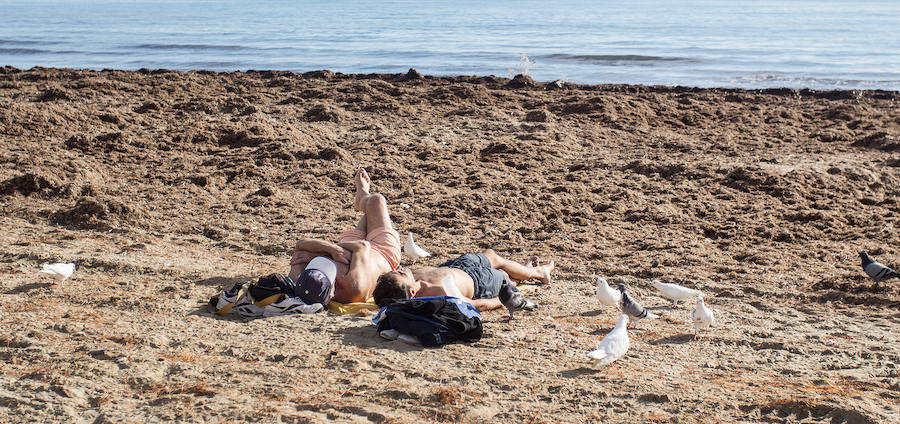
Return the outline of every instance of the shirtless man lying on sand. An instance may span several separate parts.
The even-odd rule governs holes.
[[[366,302],[371,296],[375,288],[377,276],[398,268],[401,255],[399,234],[393,229],[385,198],[380,194],[370,194],[371,178],[361,166],[354,177],[356,189],[353,204],[354,208],[364,213],[356,227],[341,234],[337,244],[319,239],[303,239],[297,242],[290,262],[291,268],[289,276],[296,284],[298,294],[306,304],[318,303],[326,304],[332,299],[341,303]]]
[[[519,310],[531,310],[537,307],[534,303],[523,298],[511,282],[510,277],[518,281],[536,279],[545,284],[551,283],[550,274],[555,265],[552,261],[547,264],[537,266],[533,257],[528,264],[521,264],[501,257],[494,251],[489,249],[479,254],[467,254],[443,263],[438,267],[402,268],[382,274],[379,278],[373,294],[377,305],[384,306],[390,303],[392,299],[404,299],[429,296],[454,296],[468,301],[480,311],[495,309],[504,306],[508,309],[511,317],[513,312]]]

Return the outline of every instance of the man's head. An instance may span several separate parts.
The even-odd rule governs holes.
[[[334,284],[337,273],[337,268],[335,262],[327,257],[319,256],[311,260],[305,269],[303,273],[298,276],[294,291],[296,296],[300,298],[304,303],[311,304],[320,303],[325,306],[331,299],[334,293]]]
[[[378,279],[373,295],[376,304],[381,307],[385,306],[390,303],[390,299],[400,300],[412,298],[417,293],[421,286],[420,282],[415,279],[410,269],[406,268],[399,268],[398,270],[389,272],[381,275]]]

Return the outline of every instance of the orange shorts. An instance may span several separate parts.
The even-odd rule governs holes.
[[[372,249],[382,255],[387,261],[394,271],[399,267],[401,256],[401,245],[398,231],[392,230],[388,230],[382,227],[369,232],[368,234],[364,234],[361,230],[353,229],[345,231],[340,235],[339,242],[365,240],[370,242]]]

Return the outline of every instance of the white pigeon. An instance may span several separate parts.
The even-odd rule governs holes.
[[[696,306],[692,313],[692,318],[695,331],[695,338],[699,338],[699,330],[708,330],[714,321],[713,311],[706,306],[701,295],[698,295]]]
[[[409,231],[408,237],[403,247],[403,252],[407,255],[413,258],[413,265],[420,258],[427,257],[431,254],[425,250],[417,245],[414,241],[413,233]]]
[[[51,264],[43,264],[42,269],[38,272],[43,274],[47,274],[60,281],[64,281],[70,277],[74,272],[76,267],[75,263],[55,263]]]
[[[611,363],[615,361],[625,354],[629,348],[630,343],[626,327],[630,317],[626,314],[622,314],[618,319],[616,326],[602,340],[598,348],[588,353],[589,357],[600,361],[599,365],[603,366]]]
[[[657,290],[661,292],[663,296],[673,301],[673,306],[677,306],[677,301],[689,299],[701,295],[701,291],[670,283],[664,283],[655,279],[650,282]]]
[[[621,299],[622,293],[616,289],[611,288],[603,277],[597,277],[596,294],[600,304],[600,311],[603,312],[603,306],[613,306],[620,310],[619,305]]]

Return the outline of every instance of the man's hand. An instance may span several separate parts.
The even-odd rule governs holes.
[[[300,250],[296,250],[293,254],[290,260],[290,265],[295,265],[303,263],[306,263],[310,261],[318,255],[312,252],[304,251]]]
[[[331,252],[331,256],[334,261],[342,263],[349,265],[351,260],[352,255],[351,252],[339,246]]]

